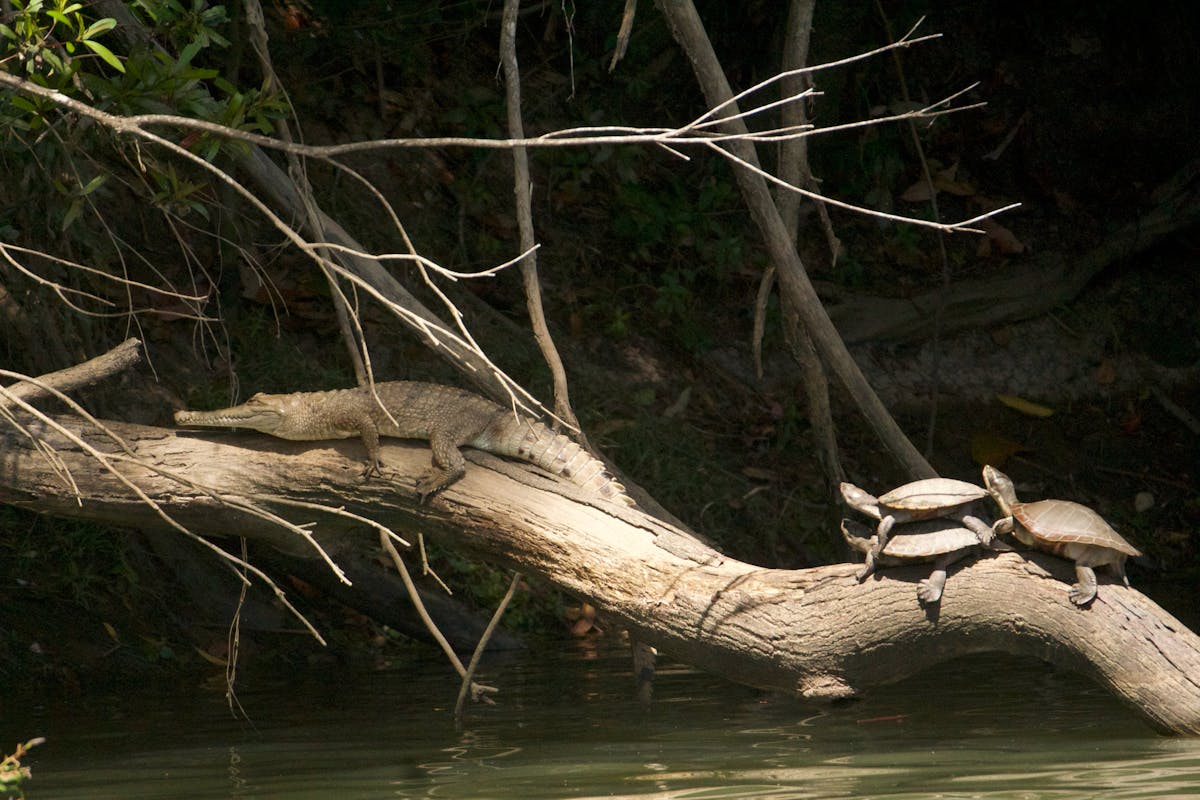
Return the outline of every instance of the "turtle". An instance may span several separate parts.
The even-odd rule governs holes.
[[[879,520],[876,531],[876,540],[871,552],[877,557],[886,546],[891,529],[895,524],[943,517],[956,519],[976,534],[980,544],[989,545],[994,537],[994,528],[969,512],[976,503],[989,494],[985,488],[963,481],[939,477],[911,482],[896,488],[877,498],[853,484],[842,482],[840,488],[844,502],[851,508]]]
[[[1048,499],[1027,503],[1018,502],[1013,482],[1003,473],[991,466],[984,466],[983,471],[984,481],[1004,516],[994,523],[996,533],[1012,533],[1020,542],[1036,549],[1074,561],[1077,581],[1069,591],[1069,600],[1077,606],[1085,606],[1097,596],[1097,582],[1094,568],[1105,566],[1128,587],[1124,566],[1127,557],[1141,555],[1140,551],[1131,545],[1097,513],[1089,507],[1068,500]]]
[[[861,582],[874,572],[876,567],[909,563],[933,562],[935,566],[928,577],[918,583],[917,596],[921,603],[937,603],[940,599],[947,580],[947,567],[982,546],[976,532],[951,520],[929,520],[905,524],[898,527],[879,555],[871,553],[875,540],[869,527],[854,520],[843,519],[841,525],[843,536],[852,549],[865,554],[867,563],[855,576]],[[1012,549],[1002,542],[996,541],[989,545],[990,549]]]

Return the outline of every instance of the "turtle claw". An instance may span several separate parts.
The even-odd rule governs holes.
[[[1069,590],[1069,598],[1072,603],[1081,607],[1087,605],[1097,596],[1097,584],[1094,571],[1088,566],[1076,564],[1076,576],[1078,580]]]
[[[942,587],[934,584],[927,580],[923,580],[918,583],[917,595],[920,602],[930,604],[939,602],[942,595]]]
[[[1093,588],[1090,589],[1077,584],[1072,586],[1068,593],[1070,601],[1075,605],[1080,607],[1085,606],[1091,602],[1096,596],[1096,590]]]

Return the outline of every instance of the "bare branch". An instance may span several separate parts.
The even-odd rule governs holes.
[[[54,392],[63,393],[94,383],[124,370],[141,360],[141,341],[135,338],[130,338],[106,353],[81,364],[41,376],[33,383],[24,381],[7,387],[7,392],[12,396],[30,401],[49,396]]]
[[[515,146],[512,150],[514,169],[514,195],[521,245],[528,255],[520,261],[523,289],[535,339],[552,376],[554,391],[554,410],[556,418],[563,420],[573,431],[580,432],[580,427],[570,402],[569,387],[564,366],[548,327],[543,307],[536,252],[536,239],[533,222],[528,156],[525,147]],[[501,28],[500,54],[505,77],[507,120],[510,134],[515,138],[523,138],[524,130],[521,113],[520,75],[516,50],[516,28],[519,0],[505,0]]]

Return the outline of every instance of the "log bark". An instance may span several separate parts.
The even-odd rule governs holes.
[[[315,522],[316,537],[336,552],[349,547],[360,552],[375,546],[376,534],[342,517],[289,507],[281,501],[328,502],[368,516],[407,536],[419,531],[547,580],[597,605],[641,640],[676,658],[745,684],[821,699],[848,698],[958,655],[994,651],[1025,654],[1084,672],[1140,713],[1155,729],[1200,735],[1200,638],[1137,590],[1106,583],[1089,609],[1074,608],[1067,599],[1070,565],[1047,556],[1005,554],[976,561],[952,573],[941,605],[928,612],[916,603],[915,582],[929,572],[920,566],[890,570],[860,586],[853,577],[858,565],[840,564],[801,570],[763,569],[720,554],[682,532],[639,512],[587,500],[519,465],[474,453],[465,478],[425,505],[415,503],[414,483],[428,467],[429,451],[418,443],[388,442],[384,449],[388,479],[362,482],[360,442],[288,443],[249,433],[189,439],[168,430],[112,422],[112,429],[133,444],[145,465],[121,464],[122,471],[176,519],[205,536],[239,535],[292,545],[291,551],[312,553],[310,546],[256,518],[240,514],[183,481],[202,482],[230,496],[255,496],[295,522]],[[58,453],[79,486],[78,497],[67,490],[51,462],[10,430],[0,440],[0,500],[38,512],[160,528],[164,521],[85,455],[59,440]],[[83,432],[79,421],[59,417],[61,424]]]

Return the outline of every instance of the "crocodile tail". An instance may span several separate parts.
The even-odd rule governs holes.
[[[623,485],[614,478],[605,465],[565,435],[556,433],[540,422],[526,419],[516,420],[510,417],[505,433],[492,442],[493,447],[505,454],[530,462],[555,475],[563,477],[586,491],[616,502],[634,506]]]

